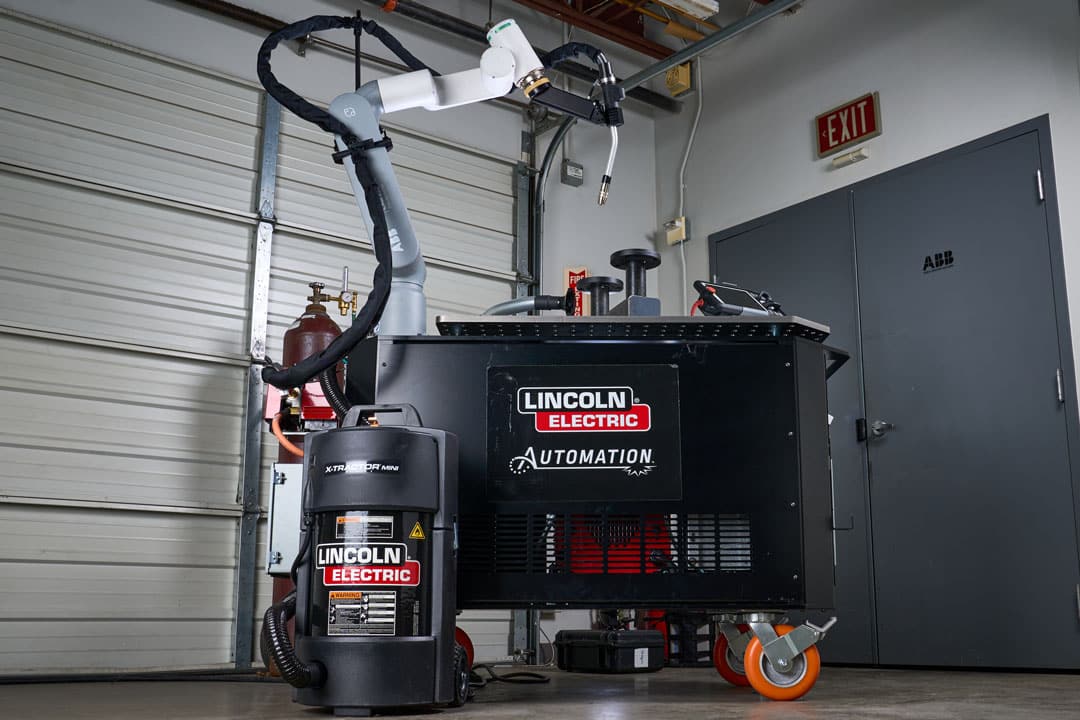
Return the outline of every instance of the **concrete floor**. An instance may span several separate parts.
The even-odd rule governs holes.
[[[594,676],[553,672],[551,684],[527,686],[496,683],[478,691],[475,698],[462,709],[430,712],[422,717],[452,720],[530,718],[541,720],[635,720],[641,718],[721,718],[837,720],[911,718],[915,719],[1042,720],[1080,719],[1080,675],[1056,675],[824,668],[818,684],[803,700],[792,703],[766,702],[750,690],[728,686],[710,669],[668,669],[652,675]],[[317,720],[333,717],[325,711],[292,705],[287,687],[277,684],[245,682],[193,682],[189,681],[10,685],[0,686],[0,718],[7,720],[213,720],[295,718]]]

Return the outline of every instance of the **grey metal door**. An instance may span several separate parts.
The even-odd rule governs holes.
[[[1038,194],[1039,135],[1031,132],[959,155],[953,154],[861,184],[853,193],[867,418],[882,434],[868,440],[879,654],[881,664],[1080,668],[1080,626],[1077,619],[1078,556],[1064,404],[1059,401],[1059,347],[1046,212]]]
[[[712,236],[714,280],[731,282],[757,290],[768,290],[783,306],[785,311],[830,325],[832,332],[827,343],[857,355],[857,333],[855,275],[849,190],[840,190]],[[833,463],[836,558],[836,613],[840,621],[821,644],[825,659],[831,662],[873,663],[873,617],[867,494],[863,446],[856,441],[855,420],[863,415],[857,356],[828,381],[829,412],[835,416],[829,433]]]

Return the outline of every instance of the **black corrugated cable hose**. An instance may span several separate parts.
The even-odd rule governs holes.
[[[319,376],[320,385],[323,391],[324,395],[340,421],[343,420],[351,405],[348,401],[343,390],[338,381],[336,363],[322,372]]]
[[[273,98],[296,115],[341,138],[352,151],[351,155],[373,224],[372,238],[377,264],[374,274],[372,289],[351,327],[341,334],[325,349],[288,368],[268,365],[261,370],[264,382],[279,388],[298,387],[335,365],[377,325],[389,296],[392,256],[382,194],[367,165],[366,152],[347,127],[323,109],[309,102],[277,80],[272,71],[270,62],[271,54],[280,42],[301,38],[313,32],[360,27],[380,40],[413,70],[429,69],[402,47],[392,35],[372,21],[353,17],[315,16],[282,28],[267,37],[260,48],[257,61],[257,72],[260,82]]]
[[[504,682],[510,684],[545,684],[550,682],[551,678],[539,673],[528,671],[514,671],[500,674],[496,672],[493,666],[483,663],[476,663],[470,671],[470,688],[479,689],[492,682]],[[485,678],[478,672],[482,670],[487,672],[489,677]]]
[[[269,667],[271,659],[283,678],[294,688],[319,687],[325,679],[325,669],[319,662],[306,663],[297,656],[287,634],[287,622],[295,615],[296,605],[296,594],[294,590],[268,609],[264,615],[264,622],[260,638],[260,650],[265,664]]]
[[[582,55],[586,56],[599,67],[604,57],[603,52],[598,48],[590,44],[577,42],[569,42],[550,51],[539,58],[545,67],[552,68],[560,62]]]

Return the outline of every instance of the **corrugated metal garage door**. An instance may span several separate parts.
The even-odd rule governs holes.
[[[241,467],[261,91],[254,86],[0,11],[0,307],[0,403],[0,674],[76,670],[205,667],[232,663]],[[511,200],[508,164],[397,131],[395,160],[403,164],[402,181],[431,261],[433,312],[472,311],[510,296]],[[283,128],[279,218],[272,259],[269,352],[280,358],[280,335],[303,307],[307,281],[332,280],[346,263],[364,293],[372,265],[360,220],[339,169],[327,160],[328,139],[291,123]],[[259,609],[268,600],[260,553]]]

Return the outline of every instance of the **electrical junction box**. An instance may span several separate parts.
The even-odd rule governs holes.
[[[664,225],[665,237],[667,245],[674,246],[686,241],[688,236],[687,220],[685,216],[680,216],[667,221]]]
[[[576,187],[581,186],[584,181],[584,169],[582,165],[567,158],[562,161],[561,168],[561,183]]]
[[[665,76],[665,82],[668,89],[672,96],[678,96],[690,90],[692,86],[691,81],[690,63],[684,63],[668,70]]]
[[[299,551],[299,543],[303,478],[303,463],[273,463],[272,468],[272,477],[269,515],[268,552],[266,560],[267,573],[276,576],[290,576],[292,563]]]

